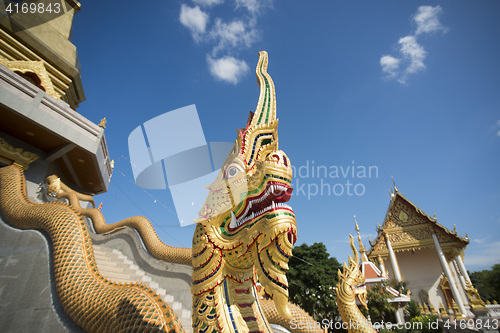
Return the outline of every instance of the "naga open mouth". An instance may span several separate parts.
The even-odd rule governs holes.
[[[360,304],[368,310],[367,303],[367,296],[366,283],[364,282],[360,284],[353,288],[355,296],[357,296],[357,298]]]
[[[231,213],[231,221],[228,228],[231,231],[235,230],[249,221],[272,211],[279,209],[286,209],[292,211],[292,208],[284,203],[290,199],[293,189],[289,186],[280,182],[272,181],[267,184],[265,191],[257,196],[248,199],[245,206],[237,216],[232,210]]]

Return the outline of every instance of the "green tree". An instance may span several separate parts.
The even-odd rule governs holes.
[[[500,303],[500,264],[496,264],[489,270],[485,270],[474,272],[469,274],[473,285],[478,291],[484,302],[488,301],[492,302],[495,300]]]
[[[395,322],[395,308],[387,300],[392,297],[386,289],[390,285],[388,281],[382,282],[371,286],[367,292],[367,296],[368,312],[365,308],[360,308],[362,312],[365,316],[370,315],[371,322],[382,322],[382,320],[385,322]]]
[[[341,266],[337,260],[329,255],[323,243],[315,243],[310,246],[306,244],[294,247],[293,252],[293,256],[289,263],[289,270],[287,273],[287,278],[289,282],[289,290],[290,300],[308,312],[315,320],[320,322],[324,319],[333,320],[338,313],[335,303],[335,286],[338,280],[337,271]]]
[[[399,282],[394,283],[393,288],[403,294],[407,294],[409,290],[408,291],[407,284],[405,281],[401,281]]]
[[[411,300],[407,305],[405,308],[405,316],[407,320],[408,321],[412,319],[421,315],[420,306],[419,308],[419,303],[414,300]]]

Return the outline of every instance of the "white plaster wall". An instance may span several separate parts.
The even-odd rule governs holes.
[[[413,252],[396,252],[396,257],[402,278],[407,284],[407,288],[411,290],[411,299],[421,304],[419,294],[421,290],[425,290],[429,295],[429,299],[436,311],[438,311],[440,302],[446,307],[446,300],[439,286],[441,275],[443,272],[438,256],[434,247]],[[392,266],[388,257],[384,262],[385,266],[389,273],[389,277],[394,281],[394,276]]]

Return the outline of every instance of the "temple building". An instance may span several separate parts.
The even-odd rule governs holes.
[[[1,0],[0,11],[7,14],[0,17],[0,166],[16,163],[22,165],[25,170],[33,169],[32,173],[42,180],[50,173],[56,173],[62,176],[67,183],[83,192],[95,194],[106,192],[108,187],[112,171],[104,133],[105,124],[96,125],[75,111],[78,105],[85,100],[80,73],[80,66],[76,47],[70,41],[74,14],[80,10],[80,2],[73,0],[62,1],[57,8],[52,8],[52,13],[31,13],[27,15],[16,9],[12,2]]]
[[[54,2],[35,2],[41,6],[53,5],[50,12],[25,14],[20,9],[25,2],[0,0],[0,89],[0,167],[15,164],[23,169],[26,180],[26,190],[29,201],[36,204],[49,202],[54,199],[47,196],[42,187],[47,176],[55,174],[66,184],[76,191],[90,195],[107,192],[114,167],[107,148],[105,134],[106,120],[96,124],[77,112],[78,107],[85,99],[80,72],[80,65],[76,48],[71,41],[73,18],[81,6],[77,0],[66,0]],[[0,332],[83,332],[63,310],[56,289],[53,265],[55,252],[47,235],[34,230],[24,230],[14,227],[6,221],[4,211],[0,211]],[[155,290],[176,314],[186,328],[186,332],[191,332],[191,266],[164,262],[151,257],[143,248],[141,241],[132,229],[126,228],[111,235],[101,235],[90,232],[95,260],[101,274],[111,281],[118,283],[141,283]]]
[[[442,317],[453,316],[457,318],[470,317],[479,312],[486,311],[485,303],[481,299],[477,291],[472,285],[463,261],[465,250],[469,242],[467,235],[463,236],[458,235],[455,227],[451,230],[438,223],[435,217],[430,217],[404,196],[394,187],[388,209],[382,225],[377,228],[378,233],[376,239],[370,242],[371,247],[367,254],[367,259],[376,264],[381,276],[389,278],[395,286],[404,282],[409,292],[411,299],[419,303],[423,314],[434,314]]]

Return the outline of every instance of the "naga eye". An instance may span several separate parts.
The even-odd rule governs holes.
[[[230,166],[226,171],[227,180],[228,179],[235,177],[241,170],[238,167],[234,166]]]

